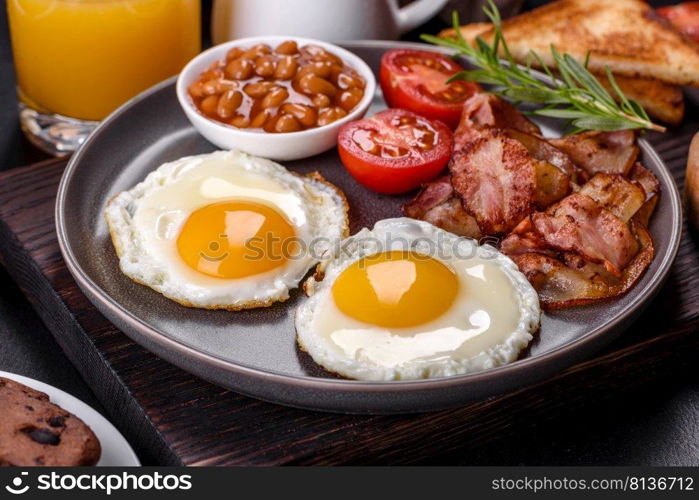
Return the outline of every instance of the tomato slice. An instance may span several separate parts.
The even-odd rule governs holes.
[[[453,142],[452,132],[444,123],[426,118],[409,111],[398,109],[388,109],[369,118],[347,123],[340,130],[338,138],[339,155],[348,172],[361,184],[374,191],[386,194],[402,193],[415,189],[423,183],[432,180],[443,171],[450,158]]]
[[[657,9],[657,12],[665,18],[687,37],[699,43],[699,1],[691,1],[676,5],[668,6]]]
[[[397,49],[386,52],[382,58],[380,72],[380,83],[385,100],[390,107],[409,110],[431,119],[441,120],[453,129],[457,127],[461,114],[463,102],[481,89],[477,83],[460,81],[447,84],[446,80],[464,68],[451,59],[438,53],[420,50]]]

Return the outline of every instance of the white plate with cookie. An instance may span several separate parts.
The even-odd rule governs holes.
[[[76,417],[89,427],[95,435],[100,444],[101,454],[96,466],[140,466],[140,462],[132,448],[122,434],[104,417],[97,411],[73,396],[53,386],[21,375],[0,371],[0,379],[5,378],[17,382],[42,393],[48,395],[50,402]],[[30,402],[31,397],[27,396]]]

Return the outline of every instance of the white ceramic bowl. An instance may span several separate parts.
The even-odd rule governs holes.
[[[190,61],[181,72],[177,80],[176,91],[179,102],[189,120],[200,133],[211,142],[222,149],[238,149],[247,153],[276,160],[285,161],[309,157],[327,150],[336,145],[338,132],[341,126],[350,121],[362,118],[372,102],[376,89],[376,82],[372,71],[364,61],[354,54],[333,44],[317,40],[290,36],[268,36],[264,37],[252,37],[235,40],[215,46],[203,52]],[[300,46],[311,44],[318,45],[340,57],[363,77],[366,83],[364,96],[355,108],[343,118],[324,126],[296,132],[282,133],[270,133],[240,129],[217,122],[206,117],[197,110],[187,92],[187,87],[217,60],[223,60],[227,52],[234,47],[251,47],[256,44],[267,43],[273,47],[286,40],[294,40]]]

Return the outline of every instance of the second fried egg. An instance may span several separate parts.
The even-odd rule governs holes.
[[[331,258],[322,264],[322,273],[308,281],[306,287],[309,297],[297,310],[295,319],[298,344],[320,365],[343,376],[363,380],[395,380],[439,377],[468,373],[512,362],[529,343],[539,326],[540,312],[537,294],[524,276],[509,259],[492,247],[453,235],[428,223],[411,219],[400,218],[379,221],[372,230],[365,229],[345,241]]]

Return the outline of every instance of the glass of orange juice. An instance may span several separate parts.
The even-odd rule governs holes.
[[[53,154],[66,154],[76,149],[98,122],[123,103],[145,89],[179,72],[188,60],[200,52],[200,0],[7,0],[7,5],[20,104],[20,119],[23,131],[34,144]]]

